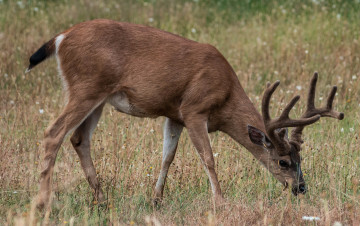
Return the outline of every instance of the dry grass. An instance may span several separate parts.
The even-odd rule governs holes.
[[[336,221],[349,225],[360,225],[360,193],[359,184],[360,144],[359,140],[360,126],[360,48],[358,3],[312,1],[300,4],[278,1],[248,3],[204,1],[183,2],[165,1],[89,1],[5,1],[0,1],[0,218],[0,224],[26,225],[43,223],[56,224],[156,224],[170,225],[174,224],[245,225],[289,225],[310,224],[331,225]],[[63,105],[63,97],[54,59],[40,65],[29,74],[23,75],[29,56],[43,43],[59,32],[78,22],[96,18],[106,18],[150,25],[199,41],[213,44],[224,54],[236,71],[242,84],[253,101],[259,107],[261,94],[266,81],[282,80],[281,87],[275,95],[272,110],[274,114],[296,93],[304,96],[313,71],[320,71],[318,98],[326,96],[331,84],[339,85],[336,108],[346,113],[343,121],[325,119],[306,129],[302,166],[309,191],[305,196],[293,197],[264,169],[253,158],[246,150],[222,133],[211,134],[211,142],[216,156],[217,170],[228,204],[222,209],[213,209],[209,182],[186,132],[181,137],[176,157],[171,167],[165,191],[164,205],[158,210],[151,205],[153,190],[160,168],[162,144],[162,119],[140,119],[120,114],[107,106],[93,137],[92,155],[108,199],[107,207],[92,204],[92,193],[84,177],[76,155],[67,138],[59,152],[54,175],[54,190],[52,208],[44,217],[34,210],[32,200],[37,191],[42,151],[41,144],[44,129],[59,113]],[[304,215],[320,217],[320,221],[308,222],[301,220]],[[293,116],[299,116],[304,105],[302,101],[293,112]]]

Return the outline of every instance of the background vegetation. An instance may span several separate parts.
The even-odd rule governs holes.
[[[337,222],[348,225],[360,225],[360,195],[359,182],[360,144],[359,140],[360,108],[360,1],[314,0],[310,1],[260,0],[204,0],[182,1],[152,0],[58,1],[22,0],[18,1],[0,0],[0,224],[12,224],[23,225],[47,223],[52,224],[165,224],[210,224],[278,225],[319,224],[331,225]],[[215,209],[212,204],[210,184],[186,132],[181,137],[176,157],[171,167],[165,191],[165,201],[159,210],[152,206],[153,189],[160,169],[162,144],[162,126],[164,119],[141,119],[121,114],[107,105],[92,140],[92,155],[108,201],[108,206],[100,206],[93,203],[92,193],[82,172],[78,159],[67,138],[59,152],[54,175],[54,190],[52,208],[44,217],[35,211],[32,202],[37,190],[42,152],[41,144],[44,129],[59,114],[64,103],[60,80],[57,75],[56,62],[52,59],[40,65],[29,74],[23,73],[28,63],[29,56],[46,41],[58,33],[77,23],[97,18],[107,18],[152,26],[204,43],[210,43],[218,48],[234,68],[243,86],[254,103],[260,108],[261,94],[267,81],[281,80],[282,84],[273,99],[272,110],[274,116],[295,94],[306,95],[309,81],[314,71],[320,72],[317,96],[318,103],[323,102],[333,83],[339,87],[336,99],[336,109],[345,112],[345,120],[324,119],[305,130],[305,144],[302,151],[304,176],[310,190],[304,196],[294,197],[287,191],[242,147],[221,132],[210,135],[222,188],[228,203],[223,209]],[[300,116],[304,105],[302,100],[291,113],[293,117]],[[302,216],[317,216],[320,220],[312,223],[302,220]]]

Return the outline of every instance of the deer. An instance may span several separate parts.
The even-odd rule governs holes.
[[[60,147],[66,136],[73,132],[70,141],[78,156],[86,178],[94,194],[94,199],[100,202],[106,202],[90,153],[90,140],[106,103],[110,104],[119,112],[138,117],[156,118],[161,116],[165,117],[163,133],[164,137],[161,168],[154,191],[154,203],[161,203],[166,179],[170,166],[174,159],[180,135],[185,127],[202,163],[210,182],[214,203],[219,204],[225,202],[215,169],[215,163],[208,133],[219,131],[227,134],[238,143],[244,147],[286,188],[290,185],[293,195],[304,194],[307,190],[301,169],[301,161],[300,154],[304,127],[316,122],[322,117],[331,117],[342,121],[344,114],[333,109],[333,103],[337,87],[333,87],[328,97],[326,105],[321,108],[316,108],[314,102],[318,72],[312,77],[305,111],[299,119],[291,119],[288,114],[301,97],[296,95],[286,106],[278,117],[270,118],[270,99],[281,82],[268,83],[263,95],[260,114],[242,87],[238,77],[224,56],[213,45],[196,42],[156,28],[104,19],[98,19],[80,23],[58,34],[36,51],[30,58],[30,64],[26,72],[49,57],[55,55],[66,101],[63,110],[44,132],[43,146],[44,152],[37,203],[37,207],[41,209],[49,205],[52,176],[56,157]],[[287,133],[289,127],[293,127],[290,138]]]

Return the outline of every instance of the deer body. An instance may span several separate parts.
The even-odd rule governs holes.
[[[211,45],[201,44],[164,31],[144,26],[105,20],[95,20],[76,25],[55,37],[38,50],[30,59],[30,69],[51,55],[55,53],[68,102],[62,113],[45,132],[44,144],[45,154],[40,181],[40,189],[38,203],[41,208],[49,202],[51,177],[57,153],[65,135],[74,130],[71,141],[79,157],[80,161],[90,185],[94,190],[96,199],[103,201],[104,197],[90,155],[90,145],[91,135],[101,115],[104,104],[109,103],[118,111],[138,117],[152,117],[165,116],[163,158],[161,170],[155,190],[155,197],[157,201],[161,200],[168,169],[175,155],[177,145],[183,126],[187,128],[190,137],[198,152],[210,181],[215,200],[222,201],[222,196],[220,187],[214,168],[214,162],[208,132],[220,130],[228,134],[245,147],[271,171],[278,180],[285,184],[289,181],[280,173],[280,169],[273,164],[274,158],[284,158],[274,152],[269,159],[269,154],[261,143],[266,134],[261,132],[267,130],[263,119],[245,93],[233,69],[219,51]],[[252,135],[249,129],[249,124],[261,131]],[[303,182],[302,177],[292,184],[298,186]]]

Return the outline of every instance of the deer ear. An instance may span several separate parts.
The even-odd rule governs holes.
[[[266,148],[270,149],[273,147],[272,143],[271,143],[269,138],[265,135],[265,133],[258,129],[252,126],[248,125],[248,132],[250,140],[255,144],[266,147]]]
[[[286,138],[287,140],[288,138],[288,128],[278,128],[280,129],[276,129],[276,133],[277,132],[279,137],[282,139]]]

